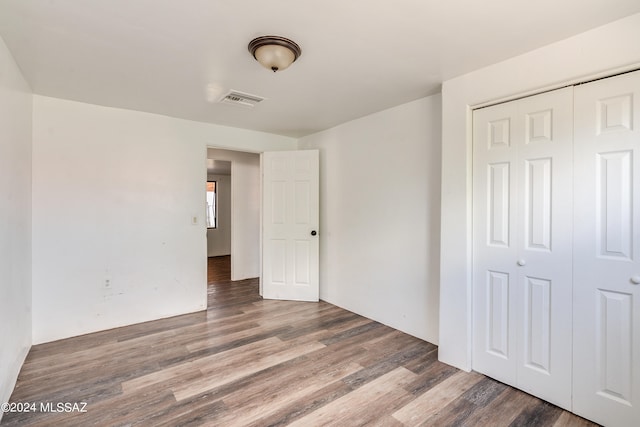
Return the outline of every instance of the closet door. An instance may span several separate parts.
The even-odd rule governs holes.
[[[516,351],[516,283],[519,240],[517,230],[517,191],[516,174],[518,150],[522,137],[522,125],[517,131],[517,104],[513,102],[473,111],[473,239],[474,243],[473,252],[474,269],[473,274],[473,369],[510,385],[516,385],[517,360]]]
[[[578,86],[575,91],[575,210],[574,361],[574,412],[608,426],[640,426],[640,129],[640,71]]]
[[[473,218],[474,242],[473,369],[566,408],[571,408],[571,384],[572,218],[572,87],[474,111]]]

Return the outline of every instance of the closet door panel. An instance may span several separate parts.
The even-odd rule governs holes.
[[[572,244],[573,138],[573,88],[566,88],[518,100],[519,121],[523,126],[524,137],[518,151],[517,191],[519,196],[517,218],[518,234],[522,236],[518,251],[518,272],[517,303],[518,321],[517,346],[520,353],[518,368],[518,387],[564,408],[571,409],[572,317]]]
[[[566,408],[571,406],[571,282],[572,92],[569,88],[474,111],[474,202],[473,206],[474,230],[474,346],[473,365],[474,369]]]
[[[514,105],[505,104],[474,112],[474,201],[473,205],[474,253],[473,344],[473,369],[511,385],[516,385],[516,319],[515,302],[516,270],[514,261],[517,253],[514,186],[516,155],[513,130],[515,115]]]
[[[576,330],[574,337],[574,411],[597,422],[610,426],[640,425],[640,159],[640,71],[581,85],[575,89],[575,187],[575,250],[574,323]]]

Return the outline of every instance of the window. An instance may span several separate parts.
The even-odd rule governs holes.
[[[206,200],[207,208],[207,228],[217,228],[217,190],[216,181],[208,181],[207,184]]]

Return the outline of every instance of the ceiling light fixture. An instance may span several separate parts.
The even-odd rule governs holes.
[[[248,50],[258,62],[266,68],[275,72],[283,70],[289,67],[301,54],[301,49],[296,43],[286,38],[278,36],[262,36],[254,39],[248,44]]]

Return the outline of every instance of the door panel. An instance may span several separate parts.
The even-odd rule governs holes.
[[[550,351],[551,335],[551,314],[550,310],[551,306],[550,302],[551,296],[551,281],[529,277],[525,277],[525,320],[524,349],[525,358],[523,363],[529,368],[536,369],[547,375],[550,374],[550,363],[551,355]]]
[[[597,236],[601,256],[632,260],[632,162],[633,154],[631,150],[617,152],[596,154],[597,159],[596,172],[597,227],[599,228]]]
[[[263,156],[263,297],[271,299],[283,299],[307,301],[319,301],[319,237],[317,233],[319,220],[319,167],[317,150],[305,150],[304,151],[266,152]]]
[[[497,163],[489,165],[489,192],[488,196],[489,214],[489,223],[490,227],[489,234],[490,237],[489,244],[496,246],[509,247],[509,233],[510,229],[509,218],[510,192],[510,163]]]
[[[514,190],[514,166],[517,161],[517,150],[513,145],[516,114],[511,105],[503,104],[474,112],[473,202],[474,257],[473,322],[474,331],[473,350],[473,368],[501,381],[515,386],[517,365],[516,348],[516,318],[515,301],[517,245],[514,241],[516,194]]]
[[[525,210],[526,214],[525,223],[525,231],[526,235],[525,240],[527,249],[549,251],[551,250],[551,212],[552,192],[551,186],[552,158],[544,158],[525,161],[526,174],[525,179]]]
[[[474,350],[473,361],[474,369],[566,408],[571,407],[571,341],[572,243],[571,232],[572,210],[572,92],[569,88],[474,111]]]
[[[631,391],[632,375],[628,375],[632,372],[631,360],[632,356],[632,295],[598,290],[598,301],[599,305],[596,314],[599,328],[596,339],[596,348],[600,350],[598,365],[596,372],[600,372],[599,383],[600,393],[614,401],[618,401],[626,405],[630,405],[632,396]]]
[[[640,286],[635,282],[640,282],[640,129],[640,71],[582,85],[576,88],[575,95],[576,158],[575,177],[575,255],[574,322],[576,329],[574,340],[574,411],[597,422],[611,426],[640,425]]]
[[[518,147],[517,194],[518,199],[517,210],[519,242],[517,263],[518,283],[515,309],[518,313],[517,345],[520,355],[517,376],[518,387],[564,408],[571,409],[572,293],[573,279],[572,275],[573,165],[573,88],[566,88],[516,101],[520,122],[525,122],[524,141]]]
[[[488,303],[487,312],[487,324],[488,328],[486,350],[492,354],[502,358],[508,358],[510,353],[508,348],[509,338],[509,275],[504,273],[488,271],[487,299]]]

